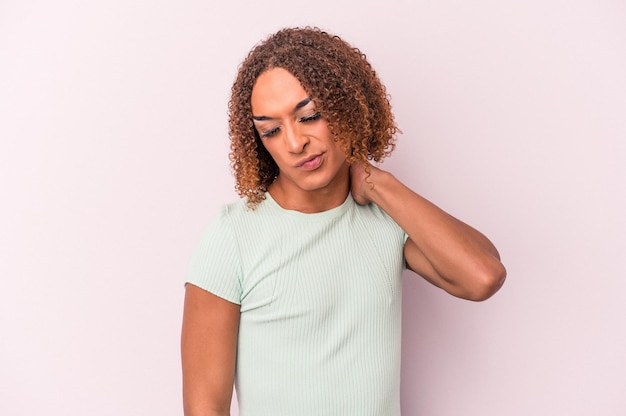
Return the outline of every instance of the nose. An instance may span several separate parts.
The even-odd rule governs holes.
[[[298,154],[303,152],[306,146],[309,142],[308,136],[302,133],[298,127],[296,123],[289,123],[283,127],[284,135],[283,135],[286,148],[290,153]]]

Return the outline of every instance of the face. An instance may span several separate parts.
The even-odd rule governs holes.
[[[348,174],[349,170],[345,156],[335,144],[327,122],[316,110],[315,105],[297,79],[287,70],[280,68],[272,68],[261,74],[257,79],[252,91],[251,104],[254,124],[263,144],[278,166],[280,174],[272,186],[278,185],[287,193],[325,193],[340,192],[347,193]]]

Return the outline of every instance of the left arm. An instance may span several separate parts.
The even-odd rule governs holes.
[[[367,177],[362,164],[351,165],[351,192],[356,202],[360,204],[375,203],[387,213],[409,236],[404,247],[404,253],[408,268],[417,273],[436,286],[457,297],[477,301],[487,300],[503,285],[506,275],[506,271],[500,260],[499,254],[494,245],[482,234],[473,228],[448,214],[404,185],[389,172],[370,166],[371,175]]]

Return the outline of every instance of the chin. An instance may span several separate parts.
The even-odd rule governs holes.
[[[338,188],[344,181],[348,181],[341,172],[341,170],[337,171],[330,169],[324,169],[323,168],[314,172],[310,172],[302,176],[298,175],[298,176],[295,175],[285,179],[301,190],[310,192],[328,189]]]

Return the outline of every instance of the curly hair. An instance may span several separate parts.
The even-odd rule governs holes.
[[[262,143],[252,121],[251,97],[256,78],[269,69],[280,67],[288,71],[298,80],[326,121],[337,145],[346,155],[347,163],[364,162],[369,168],[369,160],[379,162],[394,150],[397,128],[385,88],[363,53],[340,38],[317,28],[283,28],[255,46],[240,65],[236,79],[232,87],[228,106],[230,147],[230,159],[236,182],[235,188],[239,195],[248,197],[248,206],[253,208],[265,198],[265,192],[278,175],[278,167]]]

